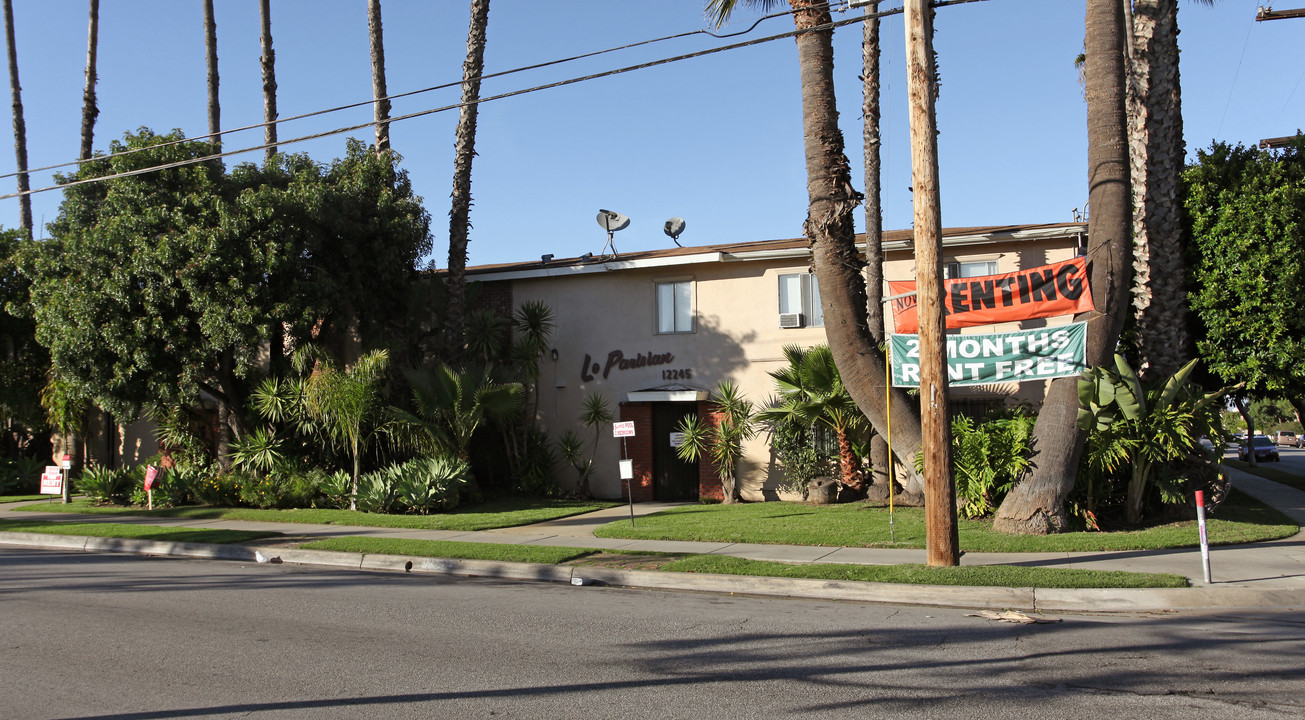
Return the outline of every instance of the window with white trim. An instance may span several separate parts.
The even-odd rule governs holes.
[[[953,262],[946,263],[945,274],[946,279],[975,277],[998,274],[997,260]]]
[[[692,282],[687,280],[656,283],[657,329],[658,334],[691,333],[693,329]]]
[[[779,311],[781,315],[801,314],[801,322],[796,324],[780,324],[785,327],[823,327],[823,312],[821,307],[818,283],[814,274],[810,273],[779,274]]]

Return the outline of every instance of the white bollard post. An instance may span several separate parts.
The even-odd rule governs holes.
[[[1204,581],[1208,584],[1212,583],[1211,576],[1209,550],[1204,503],[1204,491],[1196,491],[1195,496],[1199,530],[1200,546],[1203,564]]]

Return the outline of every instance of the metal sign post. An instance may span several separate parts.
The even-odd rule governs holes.
[[[628,458],[628,448],[626,438],[635,436],[635,428],[633,420],[613,423],[613,436],[621,438],[622,446],[622,458],[619,462],[620,477],[625,481],[629,506],[632,529],[635,525],[634,517],[632,483],[633,475],[633,460]]]
[[[1212,583],[1211,574],[1210,561],[1203,491],[1196,491],[1195,496],[1199,530],[1200,545],[1203,565],[1204,581],[1208,584]]]

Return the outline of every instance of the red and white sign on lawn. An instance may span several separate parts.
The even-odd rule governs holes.
[[[635,437],[635,425],[634,421],[625,421],[623,422],[617,422],[613,424],[613,437],[619,438],[626,437]]]
[[[46,466],[45,471],[41,476],[39,494],[45,494],[62,495],[63,475],[59,466]]]

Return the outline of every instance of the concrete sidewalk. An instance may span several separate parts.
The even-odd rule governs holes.
[[[0,544],[133,552],[256,561],[261,557],[297,563],[452,574],[692,590],[963,607],[1014,608],[1029,610],[1126,611],[1221,607],[1305,608],[1305,535],[1257,544],[1211,547],[1212,584],[1205,583],[1198,549],[1075,553],[964,553],[961,565],[997,564],[1181,574],[1189,578],[1191,589],[1077,590],[927,586],[663,573],[566,566],[544,571],[537,565],[388,557],[300,550],[269,545],[261,547],[196,546],[192,544],[82,538],[21,533],[0,533]],[[595,538],[594,528],[631,517],[629,505],[528,526],[475,532],[90,515],[32,511],[14,512],[12,505],[0,507],[0,517],[62,521],[132,523],[181,527],[267,530],[310,539],[345,536],[360,536],[579,547],[619,551],[719,554],[758,560],[809,563],[894,564],[926,562],[924,550],[853,548]],[[1226,467],[1235,486],[1305,525],[1305,492]],[[672,507],[663,503],[641,503],[634,506],[635,518]]]

